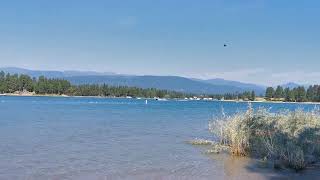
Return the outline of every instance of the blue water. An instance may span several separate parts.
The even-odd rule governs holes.
[[[207,129],[208,122],[212,117],[220,114],[222,107],[227,114],[245,110],[249,104],[245,103],[223,102],[186,101],[159,101],[149,100],[146,106],[145,100],[127,99],[80,98],[45,97],[0,97],[0,179],[138,179],[166,179],[187,178],[196,179],[225,178],[227,172],[223,164],[203,154],[201,150],[185,142],[195,138],[211,138]],[[312,109],[316,105],[253,103],[254,108],[261,106],[269,108],[274,112],[286,108],[291,109],[302,108],[306,110]]]

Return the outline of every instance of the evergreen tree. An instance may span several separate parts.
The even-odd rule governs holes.
[[[315,94],[315,100],[316,102],[320,102],[320,86],[318,85],[315,85],[314,87],[316,96]]]
[[[316,101],[316,88],[315,87],[310,85],[308,89],[307,88],[306,96],[306,100],[310,102],[315,101]]]
[[[252,90],[250,100],[253,101],[255,101],[256,97],[254,90],[253,92]]]
[[[294,99],[298,102],[302,102],[306,101],[306,92],[304,87],[302,86],[300,86],[294,90],[296,91],[295,96],[296,98]]]
[[[272,87],[268,87],[266,90],[266,96],[265,94],[266,98],[266,99],[271,100],[272,97],[273,99],[274,95],[274,88]]]
[[[0,73],[0,93],[4,93],[6,90],[6,82],[5,84],[6,81],[5,74],[2,70]]]
[[[283,88],[281,86],[277,86],[274,96],[276,98],[283,98],[283,93],[284,95],[283,91]]]
[[[6,91],[10,93],[13,93],[19,90],[19,88],[18,79],[19,79],[17,74],[12,75],[8,74],[6,76]]]
[[[32,92],[33,90],[33,82],[31,78],[27,75],[20,75],[18,84],[19,88],[18,87],[19,91],[27,91]]]
[[[284,98],[286,102],[291,102],[292,100],[292,93],[290,89],[290,87],[289,89],[288,87],[284,89]]]

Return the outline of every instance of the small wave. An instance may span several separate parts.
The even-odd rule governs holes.
[[[88,102],[84,102],[86,103],[82,102],[82,103],[87,104],[92,104],[107,105],[137,105],[142,103],[130,102],[102,102],[94,101],[90,101]]]
[[[98,104],[98,102],[96,101],[91,101],[87,103],[91,104]]]

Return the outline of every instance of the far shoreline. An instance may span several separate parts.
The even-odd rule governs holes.
[[[17,93],[3,93],[5,94],[0,94],[0,97],[6,96],[11,97],[45,97],[72,98],[91,98],[110,99],[156,99],[156,98],[136,97],[123,97],[95,96],[71,96],[63,94],[62,95],[56,94],[45,94],[25,93],[19,94]],[[278,101],[258,100],[253,101],[241,100],[189,100],[188,98],[188,100],[181,98],[172,98],[166,100],[175,100],[194,101],[221,102],[225,102],[244,103],[265,103],[284,104],[303,104],[320,105],[320,102],[290,102]]]
[[[266,100],[262,101],[259,100],[255,101],[250,101],[240,100],[242,101],[234,100],[217,100],[215,101],[225,102],[229,102],[244,103],[267,103],[282,104],[312,104],[319,105],[320,103],[320,102],[293,102],[277,101],[270,101]]]

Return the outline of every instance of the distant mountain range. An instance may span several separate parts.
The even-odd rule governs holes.
[[[153,88],[173,90],[175,91],[202,94],[207,94],[211,93],[215,94],[228,93],[242,92],[248,90],[256,90],[259,92],[264,92],[264,88],[257,89],[245,88],[239,86],[229,85],[227,84],[223,85],[210,83],[203,81],[199,81],[177,76],[136,76],[114,75],[110,75],[108,76],[79,76],[67,77],[65,78],[74,84],[88,84],[92,83],[97,84],[101,84],[106,83],[106,84],[118,86],[118,85],[133,86],[145,88]]]
[[[59,78],[77,76],[98,76],[109,75],[113,75],[116,73],[103,73],[92,71],[50,71],[32,70],[27,69],[12,67],[6,67],[4,68],[0,68],[0,71],[3,71],[7,73],[14,74],[26,74],[32,77],[36,77],[43,76],[53,78]]]
[[[310,86],[307,84],[299,84],[292,82],[290,82],[285,84],[279,85],[282,86],[284,88],[288,88],[292,89],[300,86],[305,86],[303,87],[307,88]]]
[[[259,85],[248,83],[243,83],[243,82],[227,80],[219,78],[215,78],[217,79],[200,80],[200,81],[211,84],[215,85],[230,86],[238,87],[242,89],[248,90],[252,90],[259,94],[264,93],[265,93],[266,86]]]
[[[172,90],[181,92],[201,94],[217,94],[232,93],[248,91],[255,91],[259,95],[265,93],[265,87],[259,85],[226,80],[222,79],[210,79],[208,80],[194,79],[176,76],[156,76],[146,75],[142,76],[130,75],[124,75],[112,73],[103,73],[91,71],[45,71],[31,70],[13,67],[8,67],[6,68],[0,68],[0,72],[1,71],[12,74],[26,74],[33,77],[45,76],[51,78],[63,78],[69,81],[74,84],[106,84],[118,86],[132,86],[144,88],[152,88]]]

